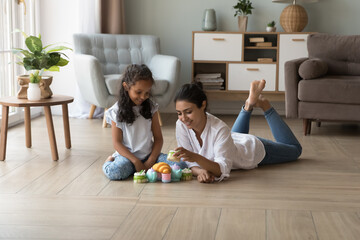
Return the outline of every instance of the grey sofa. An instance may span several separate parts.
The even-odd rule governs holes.
[[[159,105],[160,109],[166,107],[171,101],[179,82],[180,66],[180,61],[177,57],[164,55],[160,55],[160,42],[159,37],[146,35],[106,34],[73,34],[74,46],[74,61],[76,78],[82,97],[92,105],[89,116],[91,119],[96,107],[109,108],[117,101],[117,96],[119,92],[121,75],[124,69],[130,64],[146,64],[152,72],[155,82],[152,93],[156,101]]]
[[[321,121],[360,121],[360,35],[347,36],[327,34],[309,34],[307,44],[309,57],[289,61],[285,63],[285,94],[286,116],[290,118],[298,118],[303,119],[304,129],[304,135],[311,134],[311,121],[317,121],[319,127]]]

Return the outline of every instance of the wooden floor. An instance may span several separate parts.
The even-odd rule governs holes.
[[[303,147],[303,153],[300,160],[292,163],[269,166],[247,171],[241,170],[233,171],[230,178],[224,182],[212,184],[200,184],[195,180],[187,182],[134,184],[131,179],[124,181],[109,181],[103,174],[101,168],[105,158],[113,152],[110,128],[103,129],[101,119],[70,119],[72,149],[66,150],[61,117],[54,117],[60,161],[51,161],[51,157],[44,116],[32,121],[32,149],[25,148],[24,126],[20,125],[9,129],[6,161],[0,162],[0,239],[188,239],[251,239],[285,239],[314,239],[329,240],[360,239],[360,126],[335,123],[323,123],[320,128],[313,126],[312,134],[306,137],[302,135],[302,120],[286,120],[297,136]],[[162,114],[164,142],[163,153],[176,146],[175,129],[176,114]],[[253,116],[251,124],[251,134],[267,138],[273,138],[262,116]],[[231,126],[236,116],[222,115],[221,118]]]

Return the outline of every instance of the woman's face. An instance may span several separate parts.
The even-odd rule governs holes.
[[[204,129],[206,122],[206,115],[204,110],[206,106],[206,101],[204,101],[202,105],[199,109],[196,104],[188,102],[188,101],[181,100],[176,102],[176,111],[178,115],[178,119],[186,125],[189,129],[193,129],[200,132]]]
[[[129,96],[133,103],[138,106],[142,104],[145,100],[149,98],[152,85],[152,81],[150,80],[138,80],[134,85],[129,88],[127,84],[125,83],[123,83],[124,88],[128,91]]]

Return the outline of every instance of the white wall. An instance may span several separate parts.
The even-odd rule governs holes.
[[[182,62],[181,83],[190,83],[191,75],[192,32],[201,30],[202,15],[205,8],[214,8],[216,12],[218,31],[237,31],[237,23],[232,6],[236,4],[237,0],[125,0],[127,34],[151,34],[159,36],[161,40],[161,49],[163,54],[178,56]],[[304,31],[322,32],[342,34],[360,34],[360,28],[356,25],[360,20],[359,8],[360,10],[360,0],[319,0],[319,3],[303,4],[309,16],[309,23]],[[77,31],[77,4],[77,0],[41,0],[41,31],[44,41],[49,43],[65,41],[72,43],[72,34]],[[251,0],[255,8],[249,18],[248,31],[264,31],[267,22],[274,20],[278,23],[281,11],[288,5],[284,4],[274,3],[270,0]],[[72,62],[55,74],[52,89],[56,94],[65,94],[74,96],[76,86]],[[212,109],[223,109],[227,107],[226,112],[237,112],[239,103],[235,103],[236,107],[232,108],[232,104],[218,102]],[[173,111],[172,103],[166,111]],[[71,105],[69,111],[78,111]],[[281,26],[277,24],[278,31],[282,31]],[[278,109],[283,107],[283,103],[280,103]],[[55,114],[60,112],[53,110]]]
[[[77,0],[40,0],[40,32],[42,35],[43,44],[46,45],[60,42],[61,43],[65,42],[73,45],[72,34],[77,31],[78,24]],[[66,51],[66,55],[71,59],[68,65],[60,68],[60,72],[50,72],[46,74],[53,75],[53,81],[51,85],[51,88],[54,94],[58,94],[71,96],[75,96],[76,85],[73,65],[71,60],[73,53],[70,51]],[[77,110],[75,108],[75,104],[69,104],[69,115],[74,115]],[[54,115],[62,113],[61,106],[52,107],[52,111]]]

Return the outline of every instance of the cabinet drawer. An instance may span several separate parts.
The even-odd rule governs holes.
[[[242,61],[242,34],[223,34],[201,33],[194,33],[194,60],[219,61]]]
[[[248,91],[250,87],[250,83],[255,80],[259,80],[264,79],[266,80],[266,85],[264,91],[275,91],[276,81],[276,64],[229,64],[228,69],[228,90],[243,90]]]
[[[308,56],[307,45],[307,38],[308,34],[281,34],[280,36],[279,61],[279,91],[285,91],[285,82],[284,75],[285,77],[284,68],[285,70],[284,65],[287,61]]]

